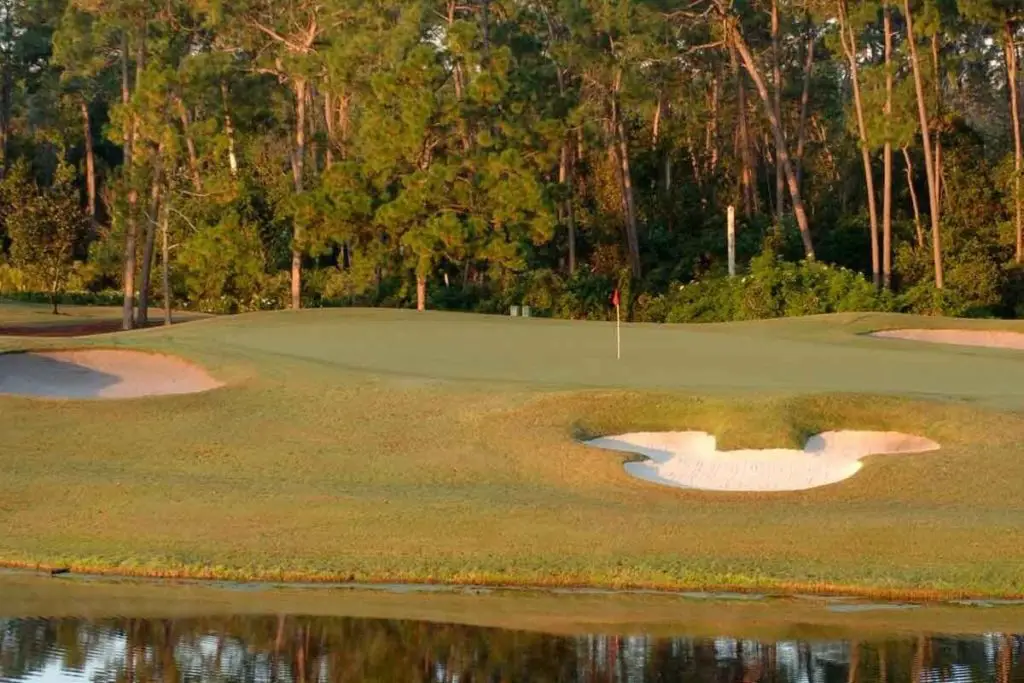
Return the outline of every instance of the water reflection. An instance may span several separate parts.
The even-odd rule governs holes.
[[[24,619],[0,620],[0,681],[168,682],[173,681],[275,681],[306,682],[351,681],[459,683],[565,682],[588,683],[648,683],[678,681],[699,683],[1024,683],[1024,637],[1000,634],[969,638],[925,637],[892,640],[760,642],[727,638],[676,638],[589,636],[562,637],[464,626],[348,618],[242,617],[214,619],[164,620],[117,619],[100,621]]]

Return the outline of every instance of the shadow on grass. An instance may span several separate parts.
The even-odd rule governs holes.
[[[567,436],[578,443],[625,433],[699,431],[714,435],[723,451],[750,448],[789,448],[801,450],[814,435],[836,430],[901,431],[919,432],[923,428],[912,415],[903,412],[903,401],[852,394],[823,394],[825,395],[750,397],[735,399],[710,400],[691,396],[657,397],[622,396],[585,402],[582,408],[590,414],[577,415],[570,424]]]

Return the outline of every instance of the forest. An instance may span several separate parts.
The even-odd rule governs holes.
[[[579,319],[612,317],[611,292],[619,288],[627,317],[642,322],[705,322],[859,310],[975,316],[1024,317],[1024,197],[1018,60],[1024,5],[1005,0],[0,0],[0,299],[120,304],[125,329],[148,324],[156,305],[219,313],[322,306],[391,306],[506,313],[510,305],[530,305],[536,314]],[[738,270],[729,276],[725,225],[735,211]]]

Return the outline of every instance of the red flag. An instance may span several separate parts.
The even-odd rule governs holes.
[[[616,288],[613,293],[612,298],[612,303],[617,309],[620,305],[620,295],[619,290],[620,289]]]

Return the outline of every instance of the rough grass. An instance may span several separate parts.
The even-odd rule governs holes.
[[[59,306],[59,315],[52,314],[52,307],[48,304],[41,304],[6,301],[0,296],[0,323],[7,325],[26,325],[34,323],[45,324],[90,321],[100,319],[120,319],[121,308],[103,306],[86,306],[64,305]]]
[[[89,332],[91,327],[100,328],[104,326],[118,326],[122,318],[121,307],[61,305],[58,314],[54,315],[50,305],[31,303],[6,301],[0,295],[0,334],[25,334],[33,331],[44,334],[63,329],[74,331],[78,329]],[[201,313],[175,311],[174,316],[178,322],[210,317]],[[162,322],[163,308],[153,307],[150,311],[150,321]]]
[[[624,359],[614,361],[614,329],[606,324],[379,311],[307,311],[199,321],[178,328],[75,340],[75,345],[123,346],[172,352],[206,364],[230,386],[207,394],[112,402],[69,402],[0,397],[0,559],[11,565],[56,565],[129,574],[257,579],[408,581],[843,592],[910,597],[1024,594],[1024,457],[1024,359],[1012,352],[918,344],[858,336],[873,329],[920,325],[905,316],[840,316],[740,325],[630,327],[624,330]],[[630,430],[684,428],[713,431],[727,447],[800,445],[807,435],[829,428],[895,429],[929,436],[944,446],[938,453],[871,458],[860,474],[841,484],[794,494],[721,494],[669,489],[631,479],[622,471],[623,454],[582,447],[576,437]],[[0,349],[59,344],[0,338]]]

